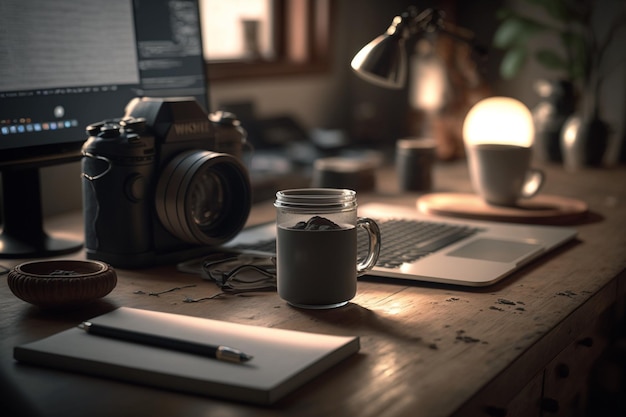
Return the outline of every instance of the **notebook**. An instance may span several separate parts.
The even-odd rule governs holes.
[[[271,404],[359,350],[359,338],[355,336],[335,336],[253,326],[173,314],[122,307],[89,321],[96,324],[103,324],[183,339],[235,347],[254,357],[246,363],[230,363],[206,357],[89,334],[75,327],[38,341],[15,347],[14,358],[21,362],[117,379],[169,389],[257,404]]]
[[[515,224],[447,218],[423,214],[414,209],[377,203],[371,203],[359,206],[358,215],[372,218],[378,222],[382,231],[381,259],[368,275],[417,281],[441,283],[466,286],[486,286],[496,283],[528,263],[576,237],[577,233],[575,229],[557,226]],[[237,252],[247,252],[260,255],[273,255],[275,251],[275,241],[276,227],[274,222],[244,229],[236,238],[224,245],[225,249]],[[359,237],[359,245],[367,244],[365,238]],[[439,237],[428,235],[437,231],[441,232]],[[394,255],[395,259],[389,260],[387,255]],[[426,237],[421,241],[414,238]]]

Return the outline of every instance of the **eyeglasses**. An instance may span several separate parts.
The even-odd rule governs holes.
[[[216,283],[224,293],[234,294],[247,292],[260,291],[276,291],[276,261],[275,257],[260,257],[244,254],[222,259],[213,259],[209,257],[203,260],[201,274],[203,279],[212,281]]]

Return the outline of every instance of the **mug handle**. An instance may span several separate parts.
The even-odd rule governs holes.
[[[361,276],[374,267],[379,258],[381,243],[381,238],[380,229],[376,222],[372,219],[364,217],[357,218],[356,227],[362,227],[368,232],[368,254],[362,262],[357,265],[357,276]]]
[[[521,195],[522,198],[528,198],[532,197],[538,193],[541,188],[543,184],[545,179],[545,173],[541,170],[532,168],[527,171],[525,181],[522,188]]]

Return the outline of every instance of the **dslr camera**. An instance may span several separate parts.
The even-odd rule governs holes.
[[[233,114],[224,112],[207,114],[194,98],[147,98],[132,99],[128,104],[123,117],[91,124],[87,128],[88,140],[83,144],[81,162],[86,255],[88,259],[98,259],[117,267],[134,268],[181,261],[204,254],[209,246],[215,246],[230,240],[243,228],[251,209],[251,190],[248,172],[241,160],[242,147],[246,141],[246,133]]]

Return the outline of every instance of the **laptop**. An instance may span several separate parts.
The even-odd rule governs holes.
[[[515,224],[459,219],[421,214],[415,209],[377,203],[359,205],[358,216],[375,219],[382,230],[381,255],[377,264],[368,274],[372,276],[477,287],[486,286],[496,283],[533,260],[575,238],[578,233],[575,229],[557,226]],[[230,251],[271,256],[275,254],[275,243],[276,227],[274,222],[245,228],[237,237],[223,246]],[[359,246],[367,246],[367,235],[358,235]]]

